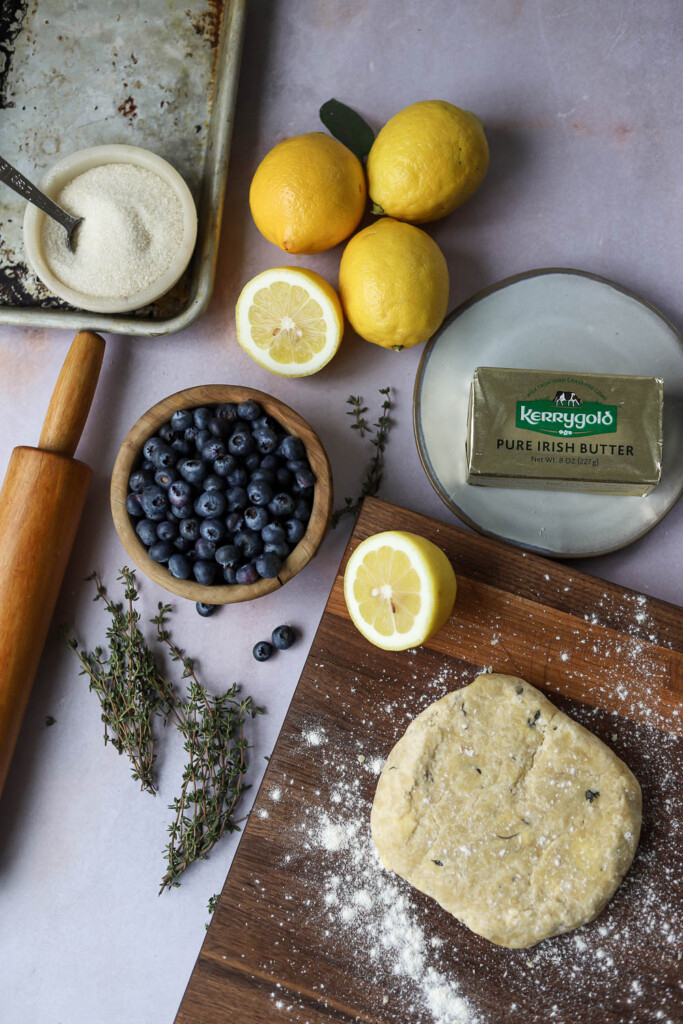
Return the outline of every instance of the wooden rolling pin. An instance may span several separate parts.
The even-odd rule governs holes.
[[[81,332],[74,339],[56,384],[37,447],[16,447],[12,453],[0,495],[0,795],[4,784],[83,509],[92,474],[91,468],[73,459],[93,399],[103,359],[105,342],[97,333]]]

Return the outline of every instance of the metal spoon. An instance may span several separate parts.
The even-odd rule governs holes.
[[[4,181],[7,185],[57,222],[64,228],[67,234],[67,244],[71,252],[75,251],[74,236],[76,230],[82,221],[83,217],[74,217],[70,215],[42,192],[9,163],[0,156],[0,180]]]

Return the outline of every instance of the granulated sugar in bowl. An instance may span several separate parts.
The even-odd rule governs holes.
[[[72,215],[84,217],[75,234],[75,251],[69,250],[64,229],[29,203],[24,220],[24,236],[27,254],[35,273],[51,291],[75,307],[97,312],[118,313],[140,308],[158,299],[176,283],[188,265],[196,241],[197,219],[194,202],[185,181],[169,163],[147,150],[125,145],[106,145],[80,151],[58,163],[39,183],[39,187]]]

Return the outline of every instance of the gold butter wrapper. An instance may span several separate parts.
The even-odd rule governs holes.
[[[483,367],[476,368],[470,390],[467,442],[468,484],[503,487],[563,490],[646,496],[660,481],[662,460],[663,380],[651,377]]]

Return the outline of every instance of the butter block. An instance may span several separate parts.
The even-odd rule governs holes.
[[[652,377],[484,367],[477,367],[471,382],[467,439],[467,483],[478,485],[632,495],[647,495],[660,481],[662,460],[663,380]]]

